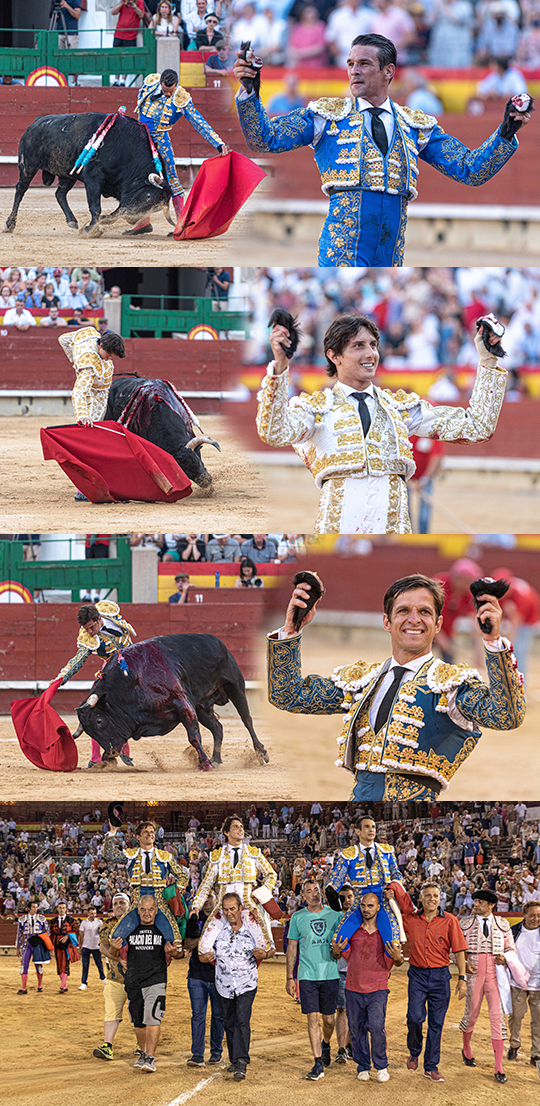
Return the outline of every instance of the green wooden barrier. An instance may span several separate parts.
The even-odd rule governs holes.
[[[200,325],[209,325],[219,332],[232,330],[247,332],[248,320],[244,298],[230,299],[225,310],[220,309],[225,304],[207,297],[144,296],[144,303],[152,306],[132,307],[132,299],[141,298],[122,295],[121,332],[124,337],[137,335],[144,331],[153,331],[155,337],[162,337],[164,333],[178,332],[189,333],[193,327]],[[169,302],[175,298],[179,306],[173,308],[165,307],[165,301]]]
[[[0,574],[2,580],[13,580],[27,587],[32,594],[34,590],[59,590],[72,592],[72,602],[79,602],[79,592],[91,584],[92,591],[117,588],[118,603],[132,602],[131,546],[129,537],[116,537],[117,556],[106,559],[98,558],[89,560],[47,561],[23,561],[23,541],[0,541]]]
[[[60,49],[58,45],[59,32],[42,30],[32,31],[25,30],[25,34],[34,37],[34,47],[0,47],[0,73],[26,79],[35,68],[46,66],[57,69],[67,77],[71,75],[102,75],[103,85],[109,85],[111,75],[123,73],[133,75],[132,84],[137,76],[156,72],[156,41],[152,31],[145,28],[142,32],[143,44],[140,48],[134,44],[122,48],[94,47],[86,49],[83,44],[85,34],[97,35],[97,30],[79,31],[79,49]],[[100,44],[105,36],[110,37],[111,31],[100,30]]]

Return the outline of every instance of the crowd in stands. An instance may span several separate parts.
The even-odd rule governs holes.
[[[434,402],[447,402],[461,397],[454,378],[456,368],[476,368],[478,360],[474,339],[476,319],[492,311],[506,327],[503,345],[507,352],[506,366],[512,370],[508,398],[515,400],[526,390],[526,382],[517,372],[521,367],[538,365],[540,343],[540,273],[539,269],[494,267],[440,268],[406,269],[259,269],[251,285],[251,309],[254,322],[249,361],[264,364],[271,359],[267,324],[273,310],[278,305],[298,316],[303,335],[293,364],[324,365],[323,336],[330,323],[341,313],[366,314],[375,320],[381,332],[381,362],[386,368],[441,369],[428,395]]]
[[[24,332],[38,325],[47,327],[76,326],[87,326],[88,319],[94,317],[96,311],[106,310],[107,301],[121,297],[121,289],[116,285],[106,292],[102,270],[92,267],[32,266],[28,268],[18,267],[4,267],[0,265],[0,318],[4,327],[12,326]],[[107,328],[107,319],[99,319],[99,328],[104,333]]]
[[[220,563],[238,563],[247,558],[256,564],[273,563],[293,563],[305,552],[304,539],[302,535],[292,534],[272,535],[264,534],[192,534],[184,535],[176,534],[133,534],[131,538],[131,548],[154,548],[158,553],[159,560],[163,562]]]
[[[526,803],[436,803],[420,817],[412,818],[406,804],[390,804],[378,826],[377,840],[393,845],[405,886],[416,904],[423,879],[436,879],[442,890],[442,907],[459,916],[470,912],[474,890],[487,887],[497,893],[497,913],[520,912],[526,902],[540,901],[540,843],[537,811]],[[29,901],[37,901],[41,912],[51,913],[61,898],[67,899],[68,913],[83,914],[91,904],[102,915],[110,909],[113,893],[130,889],[124,868],[111,868],[102,857],[103,837],[109,827],[99,808],[85,814],[81,821],[69,817],[61,824],[45,818],[37,832],[18,826],[14,818],[0,818],[0,917],[13,919],[27,911]],[[299,904],[301,883],[311,876],[325,888],[339,851],[358,842],[358,828],[361,815],[368,812],[356,804],[344,806],[313,803],[309,813],[298,813],[292,804],[269,803],[265,806],[252,804],[242,813],[247,839],[260,845],[279,876],[274,894],[283,910],[289,915]],[[225,841],[219,825],[203,824],[194,814],[182,830],[160,827],[156,838],[160,847],[165,847],[189,869],[190,879],[186,897],[189,904],[202,879],[212,850]],[[136,845],[133,821],[119,837],[126,847]]]
[[[537,0],[411,0],[271,0],[247,1],[238,0],[233,6],[232,42],[237,49],[242,40],[251,40],[253,47],[267,65],[301,66],[303,70],[334,66],[344,69],[352,39],[360,34],[377,33],[389,38],[396,44],[399,66],[426,65],[456,69],[489,64],[502,57],[508,66],[513,58],[520,67],[533,68],[540,64],[540,6]]]

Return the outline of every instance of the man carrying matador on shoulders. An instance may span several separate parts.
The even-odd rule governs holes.
[[[106,861],[127,866],[132,909],[122,917],[110,936],[114,938],[121,937],[125,940],[141,923],[136,907],[141,897],[150,895],[155,898],[158,909],[154,923],[167,941],[181,943],[182,939],[177,921],[164,896],[170,874],[174,876],[176,886],[181,893],[185,890],[189,881],[189,870],[176,861],[168,850],[156,847],[155,842],[156,833],[154,823],[144,820],[134,830],[139,845],[134,848],[120,848],[115,840],[118,826],[110,825],[109,833],[104,837],[103,856]]]

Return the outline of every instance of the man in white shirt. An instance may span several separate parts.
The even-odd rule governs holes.
[[[351,39],[358,35],[368,33],[372,30],[375,18],[375,12],[359,0],[339,0],[338,4],[330,14],[327,24],[326,35],[326,40],[336,65],[343,69],[347,69],[347,61],[350,50]]]
[[[4,315],[3,326],[13,326],[22,331],[26,331],[36,326],[36,321],[32,314],[24,306],[24,296],[20,293],[17,297],[15,307],[8,309]]]
[[[344,726],[338,741],[339,756],[335,764],[355,774],[355,785],[351,798],[362,801],[422,799],[434,801],[481,738],[480,724],[496,730],[517,728],[524,719],[525,707],[522,685],[509,640],[500,637],[502,610],[494,596],[481,595],[478,616],[482,624],[490,622],[490,633],[482,632],[489,685],[482,683],[478,673],[464,664],[448,665],[433,657],[432,644],[442,624],[444,592],[440,583],[418,573],[392,583],[384,598],[383,626],[391,636],[392,656],[383,663],[371,663],[361,660],[335,669],[329,679],[313,675],[302,681],[300,647],[303,627],[313,620],[316,606],[309,607],[311,584],[302,582],[294,589],[283,627],[268,635],[268,700],[280,709],[305,714],[337,714],[344,711]],[[298,632],[294,626],[297,608],[306,612]]]
[[[525,904],[523,909],[524,917],[522,922],[511,927],[517,954],[522,965],[529,973],[525,989],[511,977],[512,1012],[509,1019],[510,1037],[508,1055],[508,1060],[517,1060],[521,1042],[521,1026],[529,1005],[531,1033],[531,1064],[540,1065],[540,903],[532,900]]]
[[[68,325],[66,319],[59,315],[59,307],[54,305],[49,308],[49,314],[40,321],[40,326],[49,327],[55,327],[66,326]]]
[[[99,936],[103,923],[97,916],[96,905],[89,907],[88,917],[81,922],[79,928],[79,941],[81,945],[82,969],[82,978],[79,990],[85,991],[87,986],[90,958],[92,957],[98,970],[100,980],[105,981],[101,952],[99,946]],[[95,895],[92,900],[93,904],[98,897],[103,902],[101,896]]]
[[[504,398],[507,374],[499,365],[492,348],[500,340],[490,328],[489,348],[484,345],[480,328],[475,339],[479,361],[475,385],[467,408],[433,405],[414,393],[384,391],[374,383],[379,363],[380,332],[372,319],[362,315],[343,315],[334,320],[325,333],[323,345],[331,387],[311,394],[303,393],[288,400],[290,332],[286,326],[275,324],[269,336],[274,357],[262,382],[257,417],[257,429],[261,440],[277,448],[291,446],[310,471],[322,495],[314,533],[374,534],[411,532],[406,483],[415,472],[410,434],[453,442],[477,442],[486,440],[494,434]],[[488,323],[498,327],[497,320],[490,315]]]

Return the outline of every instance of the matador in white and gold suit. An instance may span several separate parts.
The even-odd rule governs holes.
[[[212,891],[217,897],[217,904],[206,923],[220,910],[224,896],[229,892],[236,892],[240,897],[244,906],[249,907],[261,926],[265,937],[265,947],[267,952],[275,947],[271,931],[270,916],[253,894],[262,876],[263,882],[262,889],[272,892],[277,880],[277,873],[259,848],[242,841],[236,848],[228,843],[212,851],[206,872],[194,898],[191,911],[199,911]]]
[[[76,420],[87,419],[96,422],[103,419],[107,408],[108,394],[113,377],[114,361],[101,357],[98,346],[101,336],[94,326],[85,326],[72,333],[62,334],[58,340],[64,352],[73,365],[76,375],[76,379],[72,392],[72,401]]]
[[[477,335],[475,342],[479,355],[479,363],[474,386],[468,407],[434,406],[414,393],[381,389],[371,382],[359,393],[339,380],[334,386],[311,394],[303,393],[289,400],[289,370],[275,372],[275,361],[270,362],[259,395],[257,430],[262,440],[275,447],[291,446],[311,472],[322,495],[314,533],[377,534],[411,532],[406,483],[416,471],[409,434],[451,442],[481,442],[490,439],[496,428],[505,393],[507,374]],[[368,412],[369,429],[364,431],[359,402],[355,397],[360,394]]]

